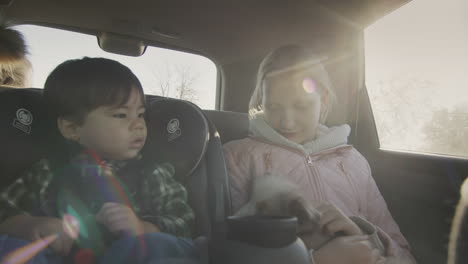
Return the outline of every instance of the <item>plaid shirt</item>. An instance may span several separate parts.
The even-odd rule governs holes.
[[[194,214],[187,202],[187,193],[184,187],[173,178],[174,168],[168,164],[158,165],[155,169],[147,170],[140,169],[133,172],[130,178],[118,177],[112,172],[119,171],[126,164],[111,162],[104,162],[106,166],[100,166],[95,163],[91,166],[97,171],[96,175],[102,179],[103,174],[108,176],[105,171],[112,171],[110,178],[122,185],[127,194],[125,200],[130,200],[130,206],[141,220],[147,221],[157,226],[161,231],[178,236],[190,237],[190,225],[194,218]],[[49,160],[43,159],[34,165],[13,183],[3,190],[0,195],[0,223],[9,217],[20,214],[45,215],[59,217],[60,213],[56,207],[61,203],[61,199],[51,195],[55,179],[59,177],[57,171],[51,169]],[[96,197],[102,196],[104,189],[114,189],[108,185],[104,188],[102,184],[86,182],[90,179],[83,179],[84,185],[77,188],[88,189],[87,194],[99,193]],[[96,212],[95,204],[88,199],[89,204],[85,204],[91,212]],[[67,182],[73,181],[76,179],[68,178]],[[67,185],[72,187],[73,183]]]

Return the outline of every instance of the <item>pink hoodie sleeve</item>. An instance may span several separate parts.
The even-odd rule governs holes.
[[[252,175],[251,175],[248,163],[244,156],[248,154],[244,150],[243,146],[244,142],[240,141],[233,141],[225,144],[223,148],[229,179],[230,188],[233,210],[234,214],[243,205],[248,201],[250,186],[251,179]]]
[[[409,260],[416,264],[416,262],[410,251],[410,247],[407,241],[402,234],[397,224],[393,218],[382,195],[381,194],[371,173],[370,167],[366,159],[359,153],[358,153],[365,166],[367,173],[366,185],[364,190],[364,201],[366,201],[367,205],[364,209],[366,219],[372,223],[377,227],[379,236],[386,248],[386,255]]]

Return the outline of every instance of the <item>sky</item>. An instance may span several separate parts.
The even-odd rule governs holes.
[[[450,107],[456,104],[464,102],[468,103],[468,17],[466,13],[468,9],[468,0],[414,0],[365,29],[366,81],[369,85],[381,79],[397,78],[403,76],[429,80],[437,86],[439,91],[444,92],[434,94],[442,106]]]
[[[42,88],[49,73],[59,64],[66,60],[80,58],[84,56],[93,57],[104,57],[116,60],[127,66],[136,74],[143,86],[146,94],[158,94],[159,89],[157,89],[160,78],[167,76],[165,69],[168,67],[172,69],[178,67],[182,67],[190,69],[191,75],[196,78],[193,83],[193,87],[197,92],[197,100],[194,102],[204,109],[215,109],[215,104],[217,71],[216,66],[212,61],[204,57],[198,55],[154,47],[148,47],[145,52],[141,57],[132,57],[114,54],[103,51],[98,45],[97,38],[94,36],[73,32],[31,25],[23,25],[14,27],[24,34],[30,52],[29,57],[33,65],[33,87]]]

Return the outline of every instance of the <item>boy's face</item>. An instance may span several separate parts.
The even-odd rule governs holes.
[[[322,102],[322,98],[316,88],[307,87],[313,81],[304,74],[299,74],[283,73],[266,77],[263,83],[264,95],[262,103],[266,120],[270,126],[287,139],[299,144],[315,139],[320,117]]]
[[[76,130],[78,141],[82,146],[95,151],[103,158],[118,160],[123,160],[135,158],[144,145],[146,138],[147,131],[144,117],[145,109],[141,94],[134,88],[128,100],[124,105],[118,106],[102,106],[90,112],[86,117],[82,125],[78,126]]]

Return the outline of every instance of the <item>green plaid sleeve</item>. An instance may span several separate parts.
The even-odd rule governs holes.
[[[43,159],[34,165],[28,170],[21,174],[19,178],[11,184],[2,189],[0,195],[0,222],[2,222],[9,217],[20,214],[28,214],[40,207],[40,202],[53,176],[48,163],[47,160]]]
[[[173,178],[174,172],[174,168],[169,164],[164,164],[157,167],[143,182],[144,189],[143,193],[147,200],[146,207],[143,202],[142,213],[140,216],[141,219],[155,224],[161,231],[183,237],[190,237],[190,227],[191,223],[194,219],[194,214],[187,202],[187,191],[182,185]]]

